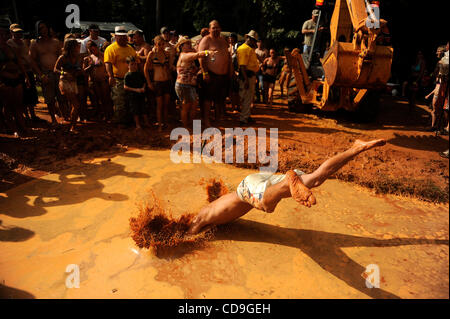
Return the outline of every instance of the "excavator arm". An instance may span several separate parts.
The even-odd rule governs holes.
[[[303,104],[311,104],[321,109],[333,111],[342,108],[349,110],[356,110],[362,102],[367,101],[366,95],[374,96],[371,92],[384,88],[390,77],[393,54],[393,47],[377,44],[381,28],[386,27],[386,21],[379,19],[379,1],[365,0],[336,0],[333,5],[331,1],[327,4],[332,7],[333,11],[329,24],[330,38],[330,45],[326,53],[319,63],[322,70],[323,78],[317,78],[312,69],[317,70],[317,65],[311,66],[312,56],[303,55],[298,52],[285,52],[288,63],[294,75],[296,90],[300,98],[299,102]],[[315,52],[317,28],[311,52]],[[315,4],[323,5],[325,0],[317,0]]]
[[[393,51],[391,47],[377,45],[377,38],[380,31],[381,23],[379,18],[378,3],[372,4],[367,0],[337,0],[330,23],[331,42],[330,49],[327,54],[322,60],[322,64],[324,68],[327,84],[330,86],[336,85],[342,87],[368,89],[377,89],[383,87],[387,82],[390,76],[390,72],[393,54]]]

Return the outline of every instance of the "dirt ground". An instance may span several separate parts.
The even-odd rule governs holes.
[[[425,130],[429,127],[430,117],[428,106],[418,105],[413,112],[409,112],[407,102],[387,96],[382,97],[381,110],[377,119],[372,124],[356,124],[349,115],[342,112],[334,113],[315,111],[309,114],[292,113],[287,111],[286,100],[278,98],[279,91],[275,91],[275,106],[256,104],[252,112],[256,123],[255,127],[278,128],[279,136],[279,171],[283,172],[297,167],[308,173],[316,168],[326,159],[350,146],[355,139],[383,138],[389,141],[387,145],[373,153],[361,155],[336,175],[338,179],[355,183],[383,194],[387,193],[412,196],[426,201],[448,203],[449,197],[449,160],[439,157],[439,153],[449,148],[448,136],[438,136]],[[80,126],[80,133],[75,136],[67,132],[67,125],[51,129],[47,123],[36,125],[28,138],[16,139],[9,135],[0,135],[0,191],[5,191],[22,183],[55,171],[78,165],[81,160],[92,158],[104,154],[113,154],[134,148],[155,149],[169,149],[173,143],[169,139],[171,129],[182,125],[174,123],[160,135],[154,127],[138,135],[133,129],[119,129],[110,125],[91,122]],[[238,113],[230,114],[222,122],[212,124],[221,129],[238,127]],[[39,104],[37,113],[40,117],[49,120],[44,105]],[[257,168],[250,165],[239,165],[248,168]]]
[[[138,249],[130,236],[129,219],[138,213],[137,205],[148,199],[150,189],[175,216],[198,212],[208,201],[202,180],[221,179],[232,192],[243,178],[256,170],[221,164],[173,164],[170,160],[170,129],[159,135],[154,129],[138,134],[132,129],[118,129],[106,124],[90,123],[81,125],[79,135],[68,134],[66,126],[51,129],[44,123],[34,128],[30,137],[19,139],[1,134],[0,247],[0,298],[449,298],[448,237],[449,224],[448,205],[448,161],[437,154],[448,147],[448,137],[425,132],[429,118],[428,108],[419,105],[413,113],[408,113],[406,102],[385,97],[380,117],[372,124],[355,124],[344,114],[291,114],[281,99],[273,108],[257,104],[253,112],[258,127],[279,128],[280,172],[296,167],[309,172],[330,156],[349,147],[355,139],[386,138],[388,145],[365,153],[315,191],[319,204],[310,209],[302,208],[292,199],[283,200],[272,215],[253,210],[242,219],[218,230],[214,238],[202,247],[173,249],[159,257],[145,249]],[[380,288],[368,289],[362,275],[371,263],[380,268]],[[66,287],[67,265],[79,265],[80,289],[71,289]],[[238,114],[231,114],[216,127],[236,127]],[[44,105],[38,105],[38,116],[48,119]]]
[[[241,219],[217,230],[214,238],[202,247],[175,248],[158,256],[145,249],[138,249],[131,236],[129,219],[138,213],[137,205],[148,199],[150,189],[174,216],[198,212],[209,200],[202,180],[221,179],[230,191],[234,191],[243,177],[256,171],[223,164],[172,164],[168,150],[135,150],[84,161],[76,166],[43,176],[0,194],[0,298],[268,298],[449,298],[448,204],[437,204],[391,195],[380,195],[346,182],[331,179],[314,191],[318,204],[310,209],[300,206],[292,199],[283,200],[272,215],[253,210]],[[363,275],[368,265],[377,265],[380,277],[380,288],[367,288]],[[75,270],[68,265],[78,265],[80,282],[79,288],[71,288],[66,284]]]

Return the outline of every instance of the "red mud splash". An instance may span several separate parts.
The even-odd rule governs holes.
[[[165,249],[183,246],[195,246],[213,238],[215,229],[211,229],[205,232],[200,233],[196,235],[187,235],[186,233],[190,226],[195,216],[194,214],[185,214],[178,218],[174,218],[170,210],[163,208],[160,202],[156,197],[154,193],[150,192],[152,197],[152,201],[140,207],[138,216],[135,218],[130,218],[130,226],[132,233],[132,238],[139,248],[154,249],[157,253]]]
[[[212,202],[224,195],[228,193],[229,193],[229,191],[227,187],[222,180],[218,180],[213,178],[206,182],[206,190],[208,198],[208,202]]]

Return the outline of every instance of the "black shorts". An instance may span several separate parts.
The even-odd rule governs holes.
[[[170,95],[171,93],[171,81],[157,81],[155,82],[154,83],[154,92],[156,97],[160,97],[166,95]]]
[[[276,81],[276,77],[272,75],[267,74],[263,74],[263,81],[270,84],[275,84]]]
[[[30,82],[30,87],[27,87],[25,83],[23,85],[24,88],[23,93],[23,104],[26,105],[30,105],[35,106],[38,102],[38,95],[36,87],[36,82],[35,77],[33,72],[27,72],[28,77]]]
[[[203,82],[204,89],[203,94],[204,92],[204,99],[210,101],[219,102],[224,102],[228,95],[230,83],[230,77],[227,75],[218,75],[213,73],[209,71],[209,76],[210,80],[209,83]]]

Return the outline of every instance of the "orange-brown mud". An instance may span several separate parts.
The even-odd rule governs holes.
[[[309,173],[315,169],[328,158],[348,148],[357,139],[365,140],[382,138],[387,140],[387,145],[370,152],[363,153],[333,176],[338,179],[354,183],[376,191],[380,194],[390,194],[412,196],[426,201],[449,203],[449,160],[439,157],[439,153],[449,148],[448,136],[442,135],[438,136],[426,131],[430,122],[430,111],[427,106],[420,104],[410,113],[407,101],[387,96],[382,98],[379,116],[372,123],[366,124],[355,123],[348,114],[339,112],[334,113],[315,111],[308,113],[292,113],[288,111],[285,99],[279,99],[276,90],[274,104],[271,108],[263,104],[256,104],[252,111],[252,116],[256,121],[254,127],[267,128],[277,128],[279,133],[279,172],[285,173],[289,170],[297,168]],[[160,134],[155,127],[137,134],[133,128],[120,129],[111,125],[91,122],[79,126],[79,134],[74,135],[67,132],[68,126],[51,127],[47,124],[33,124],[32,133],[26,138],[16,139],[9,135],[0,134],[0,191],[5,191],[25,182],[39,178],[48,173],[77,166],[84,160],[134,149],[170,149],[175,142],[169,139],[170,130],[181,125],[173,120],[171,126]],[[238,126],[238,113],[229,113],[223,120],[212,124],[223,132],[225,128],[233,128]],[[39,104],[37,108],[37,116],[49,120],[45,105]],[[258,164],[233,164],[243,168],[257,168]]]
[[[198,247],[173,247],[156,255],[145,248],[140,250],[130,235],[130,218],[137,216],[136,204],[154,199],[146,191],[152,189],[164,209],[160,210],[170,220],[178,220],[187,213],[196,213],[209,203],[205,185],[198,181],[222,180],[230,191],[246,176],[256,171],[222,164],[173,164],[168,150],[135,150],[83,161],[80,165],[55,172],[0,193],[0,298],[165,298],[194,299],[251,298],[257,299],[336,298],[449,298],[448,238],[449,223],[448,204],[434,204],[407,197],[379,195],[350,183],[330,179],[314,191],[318,204],[306,209],[290,197],[281,201],[272,215],[254,210],[227,226],[227,231],[217,230],[212,238]],[[362,275],[370,264],[378,265],[380,270],[380,289],[368,289]],[[67,265],[78,265],[80,272],[80,289],[66,287]]]
[[[130,218],[130,226],[132,233],[132,238],[139,248],[144,248],[153,250],[157,254],[168,249],[181,246],[197,246],[213,238],[215,230],[214,227],[195,235],[188,235],[186,234],[196,214],[185,214],[176,218],[173,215],[170,208],[164,208],[154,192],[150,190],[149,197],[145,203],[140,203],[138,216]],[[222,196],[228,193],[228,189],[223,181],[219,179],[212,178],[207,181],[205,188],[210,203]],[[205,183],[203,179],[199,183],[201,184]]]
[[[132,233],[132,238],[139,248],[146,248],[154,251],[157,255],[163,251],[176,247],[183,246],[196,246],[212,238],[215,230],[214,228],[208,230],[195,235],[187,235],[187,232],[196,214],[186,214],[182,215],[177,218],[173,217],[171,210],[163,207],[160,201],[152,191],[150,193],[150,201],[140,206],[138,216],[130,218],[130,226]]]
[[[208,198],[208,202],[212,202],[224,195],[230,192],[224,182],[220,179],[211,178],[207,183],[205,188]]]

